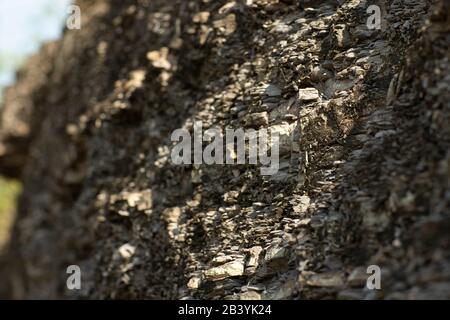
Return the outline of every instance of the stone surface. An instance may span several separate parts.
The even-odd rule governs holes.
[[[209,269],[205,271],[205,276],[207,280],[211,280],[215,281],[225,279],[231,277],[240,276],[244,274],[244,265],[242,262],[238,261],[233,261],[224,264],[220,266]]]
[[[313,88],[306,88],[304,89],[300,89],[298,95],[299,100],[302,102],[310,102],[315,101],[319,99],[319,92],[317,89]]]
[[[448,1],[379,1],[383,13],[382,30],[365,31],[368,1],[288,1],[264,0],[242,1],[141,0],[134,4],[125,1],[79,0],[84,20],[82,30],[66,30],[62,39],[44,46],[40,53],[30,59],[18,74],[17,83],[6,91],[0,119],[0,172],[22,179],[23,191],[9,249],[0,257],[0,298],[197,299],[371,299],[449,297],[449,176],[450,160],[448,28]],[[281,133],[280,170],[275,176],[263,177],[256,165],[174,165],[171,161],[171,133],[180,127],[192,131],[194,121],[203,121],[204,128],[275,128]],[[366,292],[363,271],[370,265],[381,266],[383,291]],[[79,264],[83,275],[82,291],[65,291],[65,271],[70,264]]]

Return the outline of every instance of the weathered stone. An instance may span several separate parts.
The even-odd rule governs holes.
[[[216,281],[228,278],[230,277],[241,276],[244,274],[244,265],[242,261],[232,261],[217,267],[212,268],[205,271],[204,275],[205,275],[206,279]]]
[[[254,113],[250,114],[246,117],[245,124],[248,126],[263,126],[268,124],[269,120],[268,113],[266,112],[261,112],[259,113]]]
[[[317,89],[313,88],[307,88],[305,89],[300,89],[298,95],[299,100],[303,102],[310,102],[315,101],[319,99],[319,93]]]
[[[367,274],[366,269],[363,267],[358,267],[353,270],[348,277],[347,280],[348,285],[352,287],[362,287],[366,285],[367,280],[370,275],[371,274]]]
[[[201,283],[201,279],[198,277],[193,277],[188,281],[187,286],[190,289],[198,289]]]
[[[135,247],[127,243],[128,244],[123,244],[123,245],[119,247],[117,251],[122,258],[127,259],[131,258],[135,253],[136,249]]]
[[[344,278],[342,274],[338,272],[329,272],[331,273],[326,273],[316,274],[311,276],[306,280],[306,284],[310,286],[317,287],[342,287],[344,284]]]
[[[239,294],[239,300],[261,300],[261,294],[255,291],[249,291]]]
[[[273,84],[269,84],[265,90],[264,89],[264,94],[270,97],[282,96],[281,95],[281,89],[277,86]]]
[[[300,214],[305,213],[308,208],[310,204],[310,198],[307,196],[301,196],[297,199],[299,200],[295,200],[295,204],[293,207],[294,212],[298,214]]]

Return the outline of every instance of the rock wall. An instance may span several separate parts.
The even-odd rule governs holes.
[[[343,299],[450,298],[450,184],[450,90],[449,56],[450,18],[448,1],[285,0],[189,1],[184,0],[80,1],[83,19],[81,30],[66,30],[61,40],[45,46],[18,74],[17,84],[6,91],[0,127],[0,169],[4,175],[20,177],[24,186],[10,247],[1,263],[0,290],[8,298],[78,298],[315,299],[336,298]],[[280,133],[280,171],[272,176],[262,176],[257,165],[175,165],[170,161],[171,133],[177,128],[193,129],[194,121],[202,121],[204,128],[270,128]],[[82,269],[82,291],[66,289],[66,267],[75,264]],[[368,265],[379,265],[382,271],[382,290],[365,289]],[[368,7],[374,3],[382,9],[381,30],[367,29]]]

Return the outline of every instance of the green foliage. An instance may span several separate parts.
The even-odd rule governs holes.
[[[14,180],[7,180],[3,178],[0,178],[0,250],[2,245],[7,241],[12,223],[14,218],[15,211],[17,198],[21,190],[21,186],[20,183]]]
[[[21,188],[19,182],[14,180],[7,180],[3,178],[0,178],[0,220],[5,213],[14,209],[17,196],[19,193]]]

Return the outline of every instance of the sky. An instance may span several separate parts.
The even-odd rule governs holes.
[[[15,70],[25,57],[38,51],[42,43],[51,40],[57,39],[61,33],[65,20],[68,15],[66,11],[68,6],[72,2],[69,0],[0,0],[0,100],[3,87],[13,82]]]

